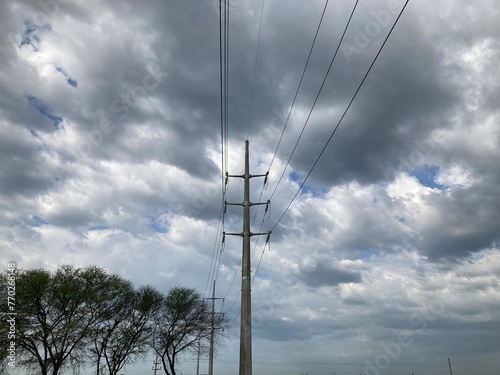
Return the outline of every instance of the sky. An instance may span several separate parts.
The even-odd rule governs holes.
[[[242,207],[229,205],[222,224],[222,173],[243,174],[245,140],[249,141],[251,174],[270,174],[265,188],[262,178],[251,178],[251,202],[271,202],[269,209],[252,206],[252,232],[273,232],[267,246],[263,236],[252,236],[253,374],[449,374],[448,357],[456,374],[497,375],[500,362],[500,159],[499,106],[500,12],[496,1],[411,0],[367,75],[369,69],[404,4],[403,0],[359,0],[328,76],[327,71],[355,3],[351,0],[329,1],[299,89],[300,81],[325,4],[324,0],[229,0],[228,104],[227,145],[221,145],[218,0],[119,1],[99,0],[9,0],[0,2],[0,263],[15,262],[19,268],[98,265],[139,285],[152,285],[165,292],[178,285],[197,289],[205,297],[211,296],[211,282],[216,279],[216,310],[226,313],[231,323],[215,359],[214,372],[224,375],[238,372],[241,238],[227,235],[223,247],[221,231],[242,232]],[[230,177],[225,195],[228,202],[242,202],[243,179]],[[152,357],[124,369],[123,375],[151,374]],[[187,355],[178,364],[183,375],[196,373],[195,356]],[[208,373],[207,359],[201,359],[201,373]]]

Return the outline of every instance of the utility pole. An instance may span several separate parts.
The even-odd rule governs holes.
[[[250,178],[257,177],[265,177],[264,185],[267,181],[268,173],[261,175],[251,175],[249,172],[249,143],[247,139],[245,142],[245,171],[244,175],[229,175],[226,171],[226,184],[228,177],[233,177],[244,178],[244,203],[229,203],[225,202],[225,205],[238,205],[243,206],[243,232],[239,233],[228,233],[224,232],[224,235],[235,235],[243,237],[242,256],[242,278],[241,301],[240,345],[240,360],[239,375],[252,375],[252,341],[251,318],[251,275],[250,252],[250,237],[257,235],[267,235],[268,241],[271,232],[261,233],[252,233],[250,230],[250,206],[255,205],[267,205],[268,208],[270,202],[264,203],[250,203]]]
[[[200,346],[198,342],[198,353],[197,360],[196,375],[200,375],[199,372],[200,355]]]
[[[157,366],[161,363],[159,362],[158,361],[158,354],[156,354],[155,361],[153,363],[153,368],[152,368],[154,375],[158,374],[157,373],[157,370],[161,370],[162,369],[160,365],[159,367]]]
[[[215,300],[218,299],[224,299],[222,298],[215,298],[215,283],[216,281],[214,279],[213,284],[213,290],[212,297],[210,298],[206,298],[212,300],[211,316],[211,329],[210,338],[209,359],[209,366],[208,375],[213,375],[213,368],[214,346],[214,342],[215,320]],[[198,352],[198,362],[199,360],[199,350]]]
[[[452,375],[452,370],[450,358],[448,358],[449,369],[450,371],[450,375]]]

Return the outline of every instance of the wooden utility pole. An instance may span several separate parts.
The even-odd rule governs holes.
[[[241,301],[240,345],[240,360],[239,375],[252,375],[252,340],[251,317],[251,275],[250,252],[250,237],[256,235],[267,235],[269,239],[270,232],[262,233],[252,233],[250,230],[250,206],[255,205],[269,205],[269,201],[266,203],[250,203],[250,178],[255,177],[266,177],[267,182],[268,173],[261,175],[251,175],[249,172],[249,143],[247,139],[245,143],[245,171],[244,175],[232,175],[226,174],[227,177],[235,177],[244,178],[244,203],[229,203],[225,202],[225,205],[238,205],[243,206],[243,232],[239,233],[228,233],[224,232],[224,235],[237,235],[243,237],[242,258],[242,278]]]
[[[449,369],[450,371],[450,375],[452,375],[452,370],[450,358],[448,358]]]

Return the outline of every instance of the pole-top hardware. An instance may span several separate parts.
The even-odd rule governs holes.
[[[269,231],[267,234],[266,240],[266,244],[270,242],[270,237],[272,233],[272,231]]]
[[[265,213],[267,213],[269,209],[270,201],[271,200],[266,200],[268,201],[264,204],[266,204]]]
[[[267,171],[265,175],[264,183],[264,187],[266,187],[268,179],[269,173],[269,171]]]

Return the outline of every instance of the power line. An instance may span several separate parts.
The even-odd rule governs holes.
[[[314,169],[318,162],[340,125],[345,116],[349,110],[356,97],[374,65],[385,45],[395,27],[409,2],[409,0],[406,1],[403,7],[378,51],[376,55],[350,101],[338,122],[321,151],[301,185],[288,205],[276,223],[272,228],[271,231],[275,229],[286,213],[304,185]]]
[[[251,96],[250,105],[249,116],[247,126],[247,140],[249,137],[249,131],[253,107],[253,103],[255,84],[256,75],[258,62],[259,51],[260,47],[261,33],[262,25],[264,10],[264,6],[265,0],[262,0],[261,14],[260,21],[258,37],[256,53],[253,78]]]
[[[219,0],[219,75],[220,93],[220,126],[221,158],[221,209],[214,247],[212,254],[210,269],[204,294],[206,294],[212,276],[214,283],[217,277],[224,248],[223,243],[219,239],[224,230],[224,203],[226,194],[225,183],[225,177],[228,166],[228,129],[229,131],[228,120],[229,115],[228,108],[229,92],[228,78],[229,46],[229,11],[228,0]],[[218,250],[217,249],[217,243],[219,243]]]
[[[219,69],[220,99],[220,131],[221,153],[221,210],[219,216],[218,224],[211,260],[210,266],[204,293],[205,296],[211,279],[215,274],[216,272],[218,252],[216,251],[219,237],[219,231],[223,232],[223,210],[224,206],[223,205],[225,194],[224,180],[226,164],[226,153],[227,155],[225,138],[227,133],[226,122],[226,98],[225,81],[227,76],[225,67],[226,57],[225,59],[226,44],[225,37],[226,33],[225,18],[225,12],[223,13],[222,0],[219,0],[219,12],[218,16],[219,20]]]
[[[359,0],[357,0],[352,10],[349,18],[342,35],[321,85],[308,116],[291,154],[273,191],[270,198],[273,197],[280,183],[294,153],[316,104],[331,69],[335,60],[347,30],[357,6]],[[282,139],[292,111],[306,71],[309,63],[324,16],[328,5],[328,0],[325,3],[316,31],[299,83],[290,109],[274,154],[269,167],[269,171],[271,167],[276,155]],[[254,282],[264,254],[266,244],[261,254],[252,282]],[[264,223],[264,218],[263,218],[259,232],[261,231]],[[254,249],[254,253],[256,252],[257,242]],[[271,231],[276,227],[276,224]]]
[[[220,121],[221,143],[221,163],[222,183],[221,185],[223,198],[225,193],[225,176],[228,166],[228,132],[229,128],[228,124],[229,106],[229,88],[228,79],[229,45],[229,11],[228,0],[219,0],[219,63],[220,67],[219,71],[220,77]]]
[[[308,56],[297,88],[289,111],[281,134],[270,164],[268,170],[270,170],[274,161],[288,123],[297,97],[306,71],[309,63],[310,58],[312,54],[321,25],[328,5],[329,0],[326,0],[315,34]]]
[[[252,286],[255,280],[260,266],[263,258],[263,256],[265,252],[266,247],[268,244],[268,242],[267,241],[264,245],[259,261],[256,268],[254,272],[254,276],[252,280]]]
[[[211,262],[204,293],[204,295],[206,295],[208,288],[210,284],[211,276],[216,274],[215,269],[216,266],[218,269],[217,262],[217,249],[221,248],[219,240],[219,237],[223,231],[223,206],[222,206],[220,211],[217,230],[213,248]]]
[[[345,27],[334,54],[318,92],[304,124],[297,140],[290,156],[273,191],[271,195],[271,199],[273,197],[277,189],[294,154],[296,150],[298,144],[308,123],[308,122],[317,102],[329,74],[333,65],[339,50],[342,42],[344,38],[358,4],[359,0],[357,0],[353,8],[347,23]]]
[[[224,19],[225,23],[225,34],[224,32],[225,42],[224,50],[225,56],[225,140],[226,152],[225,169],[226,173],[228,169],[228,156],[229,122],[229,49],[230,17],[229,13],[230,9],[229,4],[229,0],[224,0],[225,15]]]
[[[225,179],[228,169],[228,159],[229,117],[229,35],[230,29],[229,27],[230,23],[229,21],[230,17],[229,13],[230,9],[229,4],[229,0],[224,0],[224,37],[223,35],[224,73],[223,81],[224,89],[224,146],[225,152],[224,169],[222,169],[223,176],[222,177],[222,185],[223,193],[221,202],[223,211],[222,225],[222,229],[218,236],[221,236],[219,259],[216,266],[214,281],[215,282],[217,278],[223,251],[225,246],[222,240],[222,234],[224,231],[225,216],[224,203],[226,200],[226,184]]]
[[[225,109],[226,100],[225,99],[225,82],[226,72],[224,68],[225,62],[225,47],[226,47],[224,38],[225,32],[225,24],[223,33],[223,28],[222,5],[221,0],[219,0],[219,62],[220,96],[220,125],[221,147],[221,174],[222,182],[221,184],[222,194],[224,194],[224,188],[225,162],[225,140],[226,132]]]
[[[234,274],[232,280],[228,289],[225,294],[224,298],[227,298],[228,294],[229,294],[232,287],[237,274],[241,266],[241,260],[240,258],[239,263],[234,272]],[[239,197],[241,192],[241,188],[242,182],[240,179],[238,183],[238,188],[236,193],[236,197]],[[236,200],[238,200],[237,198]],[[234,305],[234,302],[233,303]]]
[[[329,1],[330,0],[326,0],[313,40],[303,71],[290,108],[278,142],[268,169],[268,171],[270,170],[274,161],[288,123],[293,109],[307,69],[319,32]],[[258,202],[260,203],[262,198],[263,192],[266,185],[264,185],[261,190]],[[259,205],[254,213],[252,224],[254,223],[259,209]],[[259,238],[257,238],[252,256],[252,259],[257,247]],[[262,231],[264,220],[264,216],[259,230],[259,232]],[[262,255],[259,261],[259,266],[262,259]],[[256,272],[253,278],[255,279]]]
[[[326,74],[316,97],[308,117],[300,135],[280,178],[270,198],[272,198],[282,178],[300,139],[303,132],[320,94],[337,55],[341,44],[359,1],[357,0],[354,6],[337,47]],[[323,9],[309,53],[293,101],[279,141],[272,160],[273,162],[281,141],[292,111],[306,71],[318,35],[328,4],[328,0],[327,0]],[[264,254],[267,243],[266,243],[260,257],[252,282],[254,282]],[[261,230],[265,219],[263,218],[259,232]],[[254,249],[254,253],[256,252],[257,242]],[[236,321],[237,317],[235,319],[232,324]],[[276,227],[277,224],[272,228]],[[269,168],[270,169],[272,162]]]

